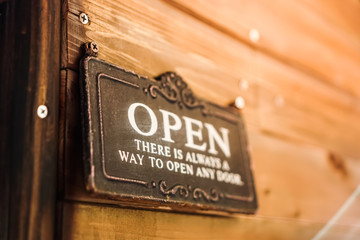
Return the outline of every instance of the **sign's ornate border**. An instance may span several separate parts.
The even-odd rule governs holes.
[[[219,193],[215,188],[211,188],[210,193],[208,193],[199,187],[185,186],[181,184],[176,184],[168,189],[165,180],[161,180],[158,184],[152,180],[148,182],[143,180],[123,178],[111,175],[107,173],[106,168],[104,152],[104,137],[101,100],[101,78],[105,77],[112,80],[117,81],[134,88],[140,89],[139,85],[114,77],[104,73],[98,73],[97,78],[98,104],[101,134],[100,133],[101,141],[102,171],[105,177],[109,179],[125,182],[139,184],[145,187],[151,188],[158,188],[161,193],[167,196],[172,196],[177,193],[185,199],[189,197],[192,191],[191,197],[195,200],[203,200],[209,202],[217,202],[224,198],[240,201],[252,201],[254,196],[252,191],[251,184],[249,187],[250,192],[249,197]],[[147,88],[143,88],[145,93],[149,92],[152,97],[156,98],[158,93],[171,103],[177,103],[180,108],[184,106],[191,109],[200,108],[203,114],[212,113],[211,115],[216,117],[221,116],[224,114],[209,111],[204,102],[196,98],[181,77],[172,72],[168,72],[154,79],[161,81],[160,86],[151,83]],[[250,185],[249,173],[246,173],[247,179]]]
[[[177,103],[180,108],[184,106],[190,109],[200,108],[203,114],[206,115],[209,111],[205,103],[202,101],[196,98],[192,91],[182,79],[182,78],[173,72],[167,72],[154,79],[160,81],[160,85],[151,84],[146,88],[144,90],[145,93],[149,92],[150,95],[155,99],[159,94],[167,100],[172,103]]]
[[[243,133],[244,129],[244,124],[241,118],[236,117],[233,113],[224,109],[224,111],[217,111],[217,106],[197,98],[192,91],[180,76],[172,72],[167,72],[155,78],[156,82],[151,82],[142,89],[143,84],[139,85],[110,75],[103,72],[99,72],[96,77],[96,86],[100,133],[101,168],[105,178],[117,181],[136,184],[151,189],[157,189],[162,195],[171,197],[177,195],[184,199],[191,198],[197,201],[203,201],[211,203],[219,202],[223,199],[227,199],[244,202],[250,202],[254,201],[255,195],[251,173],[249,157],[244,147],[247,146],[247,140]],[[180,109],[184,107],[191,109],[199,109],[204,116],[209,116],[219,118],[233,124],[238,124],[238,128],[241,133],[239,135],[245,167],[245,177],[248,183],[249,195],[245,196],[223,193],[214,188],[210,188],[209,192],[196,186],[177,184],[169,186],[165,180],[153,181],[146,181],[139,179],[132,179],[113,176],[107,173],[106,168],[104,152],[104,136],[101,101],[101,78],[107,78],[137,89],[141,90],[153,98],[161,96],[169,102],[177,105]],[[83,104],[85,103],[87,110],[83,112],[85,119],[89,119],[89,123],[84,123],[89,132],[85,133],[89,138],[91,136],[92,122],[90,119],[91,114],[90,103],[90,94],[89,83],[88,68],[88,63],[94,57],[88,57],[83,60],[82,65],[85,72],[83,86],[85,93],[82,97]],[[89,165],[90,175],[88,179],[88,188],[94,190],[98,190],[95,183],[95,171],[94,156],[91,154],[94,150],[93,142],[90,140],[84,150],[86,154]],[[118,69],[127,73],[127,71],[97,59],[96,60],[104,64]],[[147,80],[147,78],[136,75],[136,73],[128,72],[142,80]]]
[[[167,72],[155,78],[161,84],[151,84],[146,88],[143,89],[144,93],[149,93],[153,98],[157,98],[159,94],[165,99],[171,103],[177,103],[180,109],[184,106],[190,109],[194,109],[199,108],[204,116],[214,116],[232,123],[237,123],[238,119],[228,114],[221,112],[214,111],[210,110],[206,103],[195,96],[192,91],[179,75],[173,72]]]

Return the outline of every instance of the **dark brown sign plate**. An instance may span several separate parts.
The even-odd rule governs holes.
[[[84,136],[84,153],[86,165],[86,183],[88,190],[94,193],[116,199],[159,206],[167,206],[172,208],[188,210],[210,209],[219,211],[253,213],[257,207],[254,185],[247,148],[246,135],[242,118],[236,110],[229,108],[224,108],[197,98],[182,79],[174,73],[166,73],[153,80],[132,73],[92,57],[87,57],[82,62],[82,101]]]

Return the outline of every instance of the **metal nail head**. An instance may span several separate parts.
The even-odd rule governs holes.
[[[88,17],[86,13],[82,13],[79,15],[79,19],[81,23],[85,25],[85,23],[86,25],[89,21]]]
[[[274,99],[274,103],[277,107],[281,107],[284,106],[285,102],[285,98],[284,100],[283,96],[279,95],[276,95]]]
[[[86,55],[93,56],[95,56],[96,57],[99,51],[99,47],[97,43],[95,42],[88,42],[82,45],[85,50]]]
[[[234,104],[235,107],[239,109],[243,109],[245,106],[245,101],[243,97],[239,96],[237,97],[236,98]]]
[[[248,81],[245,79],[241,79],[239,82],[239,88],[244,91],[248,90],[249,86]]]
[[[249,37],[252,42],[256,43],[258,42],[260,38],[260,34],[258,30],[256,29],[251,29],[249,32]]]
[[[95,42],[91,42],[90,44],[90,48],[94,53],[98,53],[99,49],[98,44]]]
[[[38,106],[37,110],[37,114],[39,118],[43,119],[47,117],[48,113],[48,109],[45,105],[42,105]]]

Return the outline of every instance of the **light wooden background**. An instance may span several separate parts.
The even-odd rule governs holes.
[[[61,141],[59,187],[62,216],[59,233],[62,232],[62,239],[261,239],[309,239],[316,235],[347,200],[360,182],[360,2],[356,0],[292,0],[195,0],[154,0],[150,1],[130,0],[65,0],[63,4],[62,27],[62,58]],[[166,71],[175,71],[182,76],[198,96],[225,106],[232,102],[237,96],[242,96],[247,104],[243,112],[246,122],[259,204],[259,210],[255,216],[233,215],[225,217],[196,215],[126,208],[97,202],[85,193],[83,184],[79,111],[78,62],[82,55],[81,44],[89,41],[96,41],[100,49],[98,57],[112,63],[145,76],[154,77]],[[360,205],[355,205],[331,228],[330,239],[355,239],[360,233]],[[80,12],[85,12],[91,21],[84,26],[79,20]],[[259,34],[258,42],[250,39],[249,34],[255,28]]]

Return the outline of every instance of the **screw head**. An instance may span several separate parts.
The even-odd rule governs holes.
[[[239,82],[239,87],[240,89],[245,91],[248,90],[249,86],[248,81],[245,79],[241,79]]]
[[[90,45],[90,49],[95,53],[97,53],[99,51],[98,44],[95,42],[91,42]]]
[[[38,106],[37,110],[37,114],[39,118],[43,119],[47,117],[48,113],[48,109],[45,105],[42,105]]]
[[[234,104],[235,107],[239,109],[243,109],[245,106],[245,101],[243,97],[239,96],[237,97],[236,98]]]
[[[95,42],[88,42],[82,45],[85,50],[86,55],[93,56],[95,56],[96,57],[99,51],[99,45]]]
[[[86,24],[90,21],[89,20],[87,14],[83,13],[82,12],[79,16],[79,19],[81,23],[85,25]]]
[[[256,29],[251,29],[249,32],[249,37],[252,42],[256,43],[258,42],[260,38],[260,34],[258,30]]]
[[[276,95],[274,99],[274,103],[277,107],[281,107],[284,106],[285,102],[285,98],[284,100],[283,96],[279,95]]]

